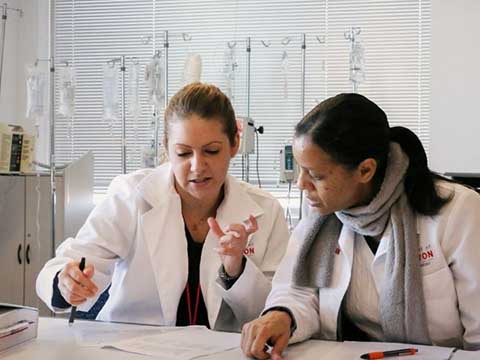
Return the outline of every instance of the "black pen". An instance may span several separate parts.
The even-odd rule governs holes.
[[[69,325],[70,327],[73,323],[75,318],[77,306],[72,306],[72,307],[69,319]],[[85,257],[82,257],[79,265],[79,269],[83,272],[85,265],[86,260]]]
[[[405,349],[393,350],[389,351],[379,352],[372,352],[364,354],[360,356],[363,359],[367,359],[371,360],[376,359],[382,359],[388,357],[395,357],[400,356],[413,355],[418,352],[418,349],[412,348],[407,348]]]

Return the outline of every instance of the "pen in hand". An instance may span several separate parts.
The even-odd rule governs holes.
[[[361,355],[361,359],[373,360],[374,359],[382,359],[388,357],[395,357],[400,356],[413,355],[418,352],[418,349],[412,348],[407,348],[403,349],[395,350],[380,352],[372,352]]]
[[[75,318],[76,312],[76,306],[72,306],[72,307],[69,319],[69,325],[70,327],[73,323]],[[86,260],[85,257],[82,257],[79,266],[79,270],[83,272],[83,271],[85,268],[85,264]]]

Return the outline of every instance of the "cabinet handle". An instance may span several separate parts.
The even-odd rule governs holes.
[[[17,259],[19,264],[22,264],[22,260],[21,256],[22,246],[20,243],[17,250]]]
[[[28,244],[26,250],[26,260],[27,264],[30,264],[30,244]]]

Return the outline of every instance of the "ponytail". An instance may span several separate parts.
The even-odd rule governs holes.
[[[409,159],[409,165],[405,179],[405,190],[410,206],[417,212],[424,215],[432,216],[437,214],[443,206],[451,200],[451,196],[443,199],[438,193],[435,186],[435,180],[442,178],[431,172],[428,167],[428,162],[426,154],[422,144],[417,136],[410,130],[404,127],[399,126],[390,128],[390,140],[399,143],[402,149],[407,155]]]

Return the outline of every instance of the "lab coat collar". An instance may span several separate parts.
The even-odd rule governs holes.
[[[174,178],[171,164],[168,162],[154,169],[150,174],[140,181],[136,188],[139,194],[153,207],[161,206],[163,204],[169,201],[169,197],[165,195],[178,195],[174,186]]]

